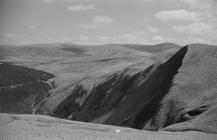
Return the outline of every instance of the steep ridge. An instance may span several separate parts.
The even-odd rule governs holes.
[[[128,89],[134,81],[137,75],[133,76],[128,75],[127,70],[123,71],[121,71],[112,75],[108,76],[106,81],[103,82],[98,85],[94,86],[91,90],[91,91],[84,90],[84,86],[83,88],[81,84],[73,90],[71,96],[70,96],[61,104],[60,105],[54,113],[54,115],[58,115],[62,111],[67,111],[64,113],[68,116],[71,113],[73,113],[72,119],[74,120],[85,121],[91,121],[96,118],[101,116],[103,114],[107,113],[112,110],[112,108],[118,104]],[[70,107],[77,104],[78,108],[75,110],[65,110],[65,109]],[[69,105],[67,101],[70,101],[71,104]]]
[[[179,51],[171,58],[166,62],[157,66],[151,71],[149,75],[142,80],[139,84],[136,82],[137,87],[129,90],[128,96],[125,99],[120,105],[117,109],[117,113],[104,123],[109,124],[115,124],[127,126],[135,128],[142,128],[142,126],[148,119],[152,118],[153,114],[158,110],[159,106],[159,102],[162,98],[163,96],[167,94],[168,91],[172,84],[173,78],[182,64],[182,61],[187,51],[187,47],[184,47]]]
[[[49,90],[53,89],[52,83],[47,83],[48,80],[54,78],[54,75],[51,74],[43,71],[36,70],[29,68],[21,66],[11,64],[3,63],[4,64],[0,64],[0,112],[13,113],[33,113],[34,111],[34,106],[46,97],[49,96]]]
[[[172,56],[170,59],[163,63],[156,63],[144,70],[130,75],[127,73],[130,68],[112,75],[107,80],[96,85],[91,90],[87,90],[79,84],[78,92],[76,89],[65,101],[64,100],[54,113],[54,116],[71,119],[73,120],[106,124],[130,127],[140,129],[156,130],[183,131],[192,130],[203,131],[209,133],[217,133],[217,126],[216,122],[217,114],[216,105],[217,101],[216,88],[217,82],[215,74],[217,74],[216,69],[217,63],[216,58],[217,50],[215,46],[194,44],[194,45],[185,46]],[[81,94],[76,96],[76,92]]]
[[[187,54],[183,61],[183,65],[180,67],[179,72],[175,77],[173,81],[173,85],[168,93],[160,102],[160,108],[158,112],[148,121],[144,127],[144,129],[157,129],[162,128],[163,130],[178,131],[185,131],[192,130],[203,131],[209,133],[217,133],[217,107],[216,109],[217,101],[217,77],[216,79],[217,71],[217,47],[209,45],[201,44],[193,44],[189,45]]]
[[[127,70],[113,75],[106,81],[98,85],[91,90],[89,95],[86,100],[81,107],[77,102],[76,106],[77,99],[81,96],[86,96],[88,91],[83,90],[83,92],[76,92],[83,94],[76,97],[74,93],[65,100],[57,109],[53,115],[58,117],[65,114],[65,118],[71,114],[71,119],[81,121],[88,121],[98,122],[102,123],[115,125],[132,127],[141,129],[144,122],[151,118],[152,116],[158,108],[158,104],[162,97],[167,93],[172,81],[173,77],[177,72],[178,68],[181,66],[183,57],[187,51],[187,47],[184,47],[179,51],[169,60],[164,64],[157,63],[151,66],[143,71],[137,73],[131,76],[127,74]],[[71,108],[74,106],[78,107],[75,109]],[[99,116],[101,119],[96,120]],[[103,114],[104,116],[103,120],[102,118]],[[146,114],[145,116],[144,111]]]

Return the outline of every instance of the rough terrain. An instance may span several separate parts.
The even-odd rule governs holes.
[[[0,114],[1,118],[0,119],[0,139],[5,140],[10,140],[14,139],[19,140],[74,140],[134,140],[188,140],[186,139],[193,140],[216,140],[217,134],[205,134],[207,133],[188,131],[190,132],[168,132],[164,131],[158,132],[154,132],[142,130],[135,130],[135,129],[119,127],[106,125],[86,123],[81,122],[69,121],[61,119],[58,119],[46,116],[38,115],[16,115]]]
[[[13,110],[14,103],[9,109],[5,104],[0,103],[2,113],[17,113],[42,114],[70,120],[88,122],[143,129],[144,133],[151,133],[156,134],[156,140],[159,132],[155,133],[144,130],[165,131],[173,131],[173,133],[167,132],[168,135],[177,133],[177,137],[183,133],[190,134],[193,139],[192,134],[208,134],[211,136],[217,136],[211,134],[217,134],[217,52],[217,46],[202,44],[193,44],[181,47],[175,44],[165,43],[154,45],[139,45],[133,44],[127,45],[113,44],[94,46],[87,46],[68,44],[42,44],[23,46],[1,46],[0,61],[0,71],[5,71],[3,66],[8,66],[26,79],[31,79],[31,74],[17,70],[21,68],[40,76],[33,77],[32,81],[43,82],[37,88],[45,90],[35,93],[34,90],[26,90],[25,98],[19,99],[18,103],[22,101],[35,101],[32,105],[25,104],[18,108]],[[16,80],[9,80],[10,86],[7,87],[10,92],[4,92],[9,94],[12,99],[14,93],[22,95],[16,88],[12,90],[18,84],[24,84]],[[40,77],[41,73],[47,75],[45,79]],[[9,97],[6,103],[14,102]],[[0,96],[0,100],[5,101],[5,97]],[[35,100],[36,95],[40,97]],[[3,76],[3,80],[8,78]],[[5,88],[1,85],[1,90]]]

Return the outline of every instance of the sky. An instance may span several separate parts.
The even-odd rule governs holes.
[[[0,0],[0,44],[7,44],[18,45],[44,43],[64,43],[87,44],[103,44],[112,43],[135,44],[156,44],[166,42],[176,43],[182,45],[193,43],[200,43],[217,44],[217,0]]]

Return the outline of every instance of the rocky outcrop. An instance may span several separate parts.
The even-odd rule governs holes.
[[[34,106],[35,106],[46,97],[49,96],[49,90],[53,88],[47,81],[48,80],[55,77],[52,74],[38,70],[36,70],[29,68],[21,66],[11,64],[3,63],[4,64],[0,64],[0,112],[13,113],[33,113],[34,111]]]

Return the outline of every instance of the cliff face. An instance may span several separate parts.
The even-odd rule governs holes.
[[[151,47],[146,45],[145,49],[138,45],[134,50],[128,50],[133,46],[105,46],[87,47],[64,45],[64,47],[58,47],[53,50],[52,54],[46,55],[46,62],[42,63],[41,58],[36,58],[29,63],[25,62],[21,59],[15,63],[23,62],[26,65],[38,69],[42,69],[54,74],[56,78],[51,87],[39,86],[43,89],[33,86],[29,87],[28,94],[24,95],[32,98],[30,101],[35,103],[33,112],[39,114],[44,114],[71,120],[98,123],[129,127],[138,129],[180,131],[195,130],[210,133],[217,133],[217,87],[217,47],[208,45],[198,44],[190,45],[180,48],[170,46],[174,44],[164,44],[161,49],[159,43],[154,51],[150,51]],[[40,99],[36,101],[35,94],[35,90],[39,90],[41,94]],[[43,83],[54,76],[46,76],[45,80],[35,80]],[[27,49],[29,54],[33,55],[31,49]],[[57,59],[56,54],[65,54],[64,56],[60,55]],[[27,101],[24,97],[18,101]],[[34,53],[39,51],[34,47]],[[13,100],[14,94],[12,94],[10,100]],[[49,91],[50,95],[45,97]],[[145,53],[146,49],[150,53]],[[48,48],[47,53],[51,52]],[[142,49],[142,52],[136,51]],[[15,59],[9,58],[10,61]],[[16,89],[14,92],[20,91]],[[22,111],[14,113],[24,112]]]

